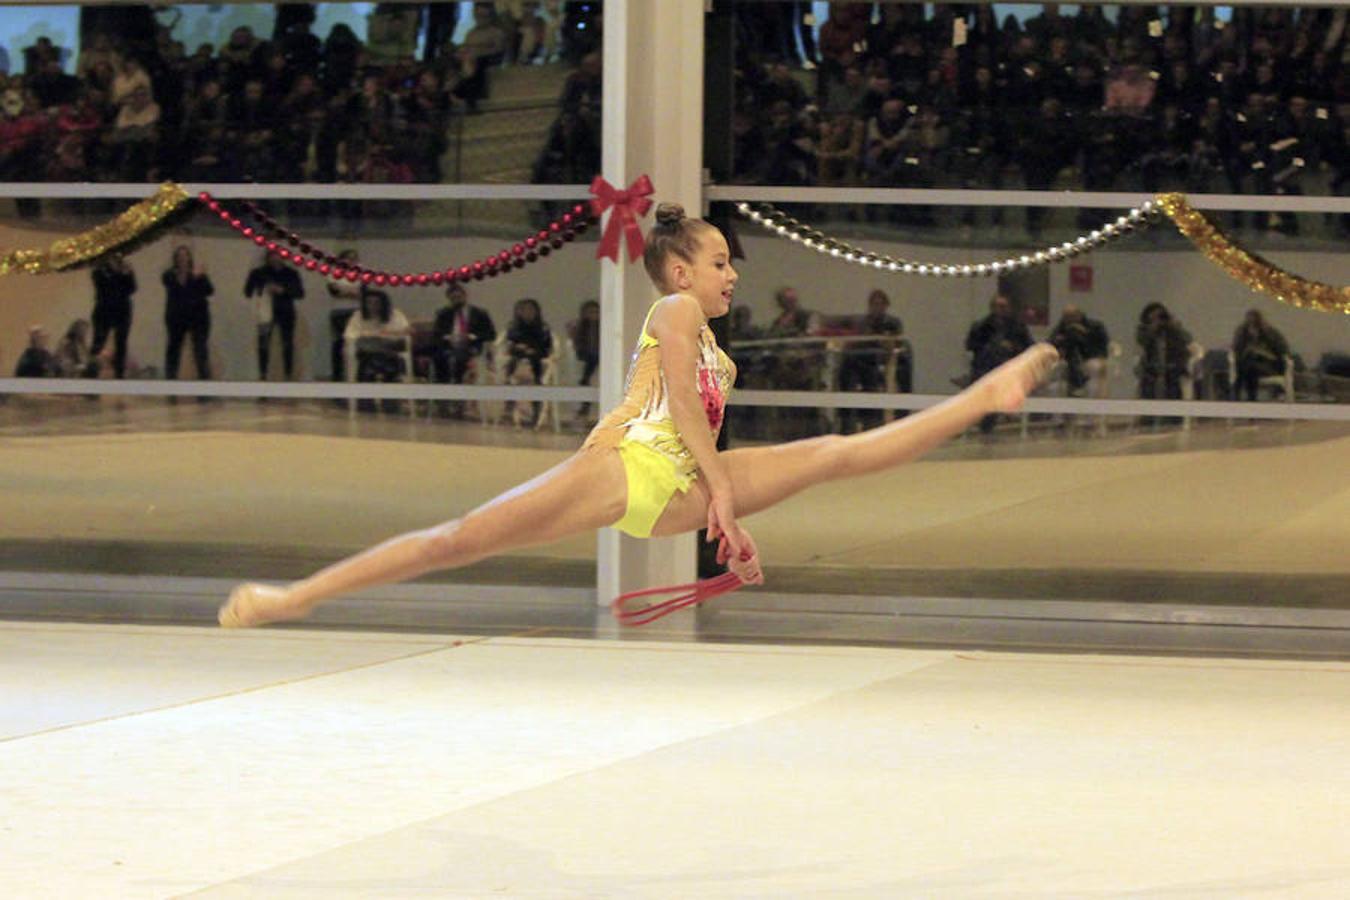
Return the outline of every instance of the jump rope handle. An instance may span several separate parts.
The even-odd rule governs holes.
[[[710,599],[736,590],[744,583],[735,573],[729,572],[719,576],[681,585],[645,589],[623,594],[610,603],[612,614],[621,625],[640,627],[679,610],[698,605]],[[719,563],[725,563],[729,555],[729,548],[724,536],[720,542],[717,556]],[[667,599],[649,603],[636,609],[629,608],[633,602],[645,598],[663,596]],[[750,556],[743,554],[742,559],[747,561]]]

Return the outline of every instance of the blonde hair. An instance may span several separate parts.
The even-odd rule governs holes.
[[[658,205],[655,216],[656,223],[647,236],[644,254],[644,266],[651,280],[663,291],[669,288],[665,283],[665,266],[668,256],[673,254],[686,262],[692,263],[700,245],[703,234],[716,227],[702,219],[686,217],[684,209],[680,204],[664,203]]]

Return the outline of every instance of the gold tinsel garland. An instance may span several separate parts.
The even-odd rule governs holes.
[[[1285,271],[1237,245],[1204,215],[1192,207],[1183,194],[1169,193],[1156,196],[1157,205],[1205,256],[1232,277],[1254,290],[1265,292],[1280,301],[1297,307],[1350,314],[1350,286],[1338,287],[1306,279]],[[44,250],[16,250],[0,254],[0,276],[16,273],[43,274],[63,271],[94,260],[106,253],[134,242],[167,220],[193,200],[180,185],[164,183],[153,196],[132,206],[111,221],[77,235],[59,240]]]
[[[113,250],[135,241],[176,213],[192,199],[180,185],[165,182],[153,196],[132,206],[112,220],[82,233],[59,240],[42,250],[15,250],[0,254],[0,276],[15,273],[44,274],[60,272],[93,260]]]
[[[1157,204],[1170,218],[1182,234],[1188,239],[1212,262],[1233,278],[1284,303],[1298,307],[1350,314],[1350,286],[1339,287],[1305,279],[1286,271],[1237,245],[1203,214],[1193,208],[1182,193],[1170,193],[1157,195]]]

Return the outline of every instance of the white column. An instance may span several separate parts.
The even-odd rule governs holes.
[[[645,173],[655,185],[654,201],[679,202],[694,216],[701,213],[704,0],[604,0],[602,176],[621,189]],[[646,276],[641,260],[630,264],[624,255],[617,266],[606,260],[601,265],[601,357],[599,390],[602,410],[615,406],[623,396],[624,376],[646,312],[657,293]],[[606,528],[598,537],[598,600],[605,605],[619,593],[637,588],[687,582],[696,576],[695,535],[640,541]],[[650,213],[642,222],[645,232],[653,222]]]

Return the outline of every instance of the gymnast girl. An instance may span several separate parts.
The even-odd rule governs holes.
[[[708,320],[728,313],[738,278],[724,234],[705,220],[686,217],[678,204],[661,204],[643,256],[646,270],[661,294],[648,313],[629,372],[624,401],[598,423],[577,453],[543,474],[452,520],[393,538],[284,587],[248,583],[236,587],[218,614],[222,627],[249,627],[303,618],[322,602],[359,589],[411,579],[437,570],[461,567],[506,551],[543,544],[602,527],[614,527],[635,537],[670,536],[706,527],[708,541],[720,542],[719,558],[746,584],[764,583],[756,542],[739,521],[822,482],[864,475],[909,462],[992,413],[1016,411],[1059,359],[1051,344],[1037,344],[975,382],[963,392],[917,414],[851,436],[827,435],[771,446],[718,451],[716,444],[727,395],[736,375],[732,361],[715,343]]]

